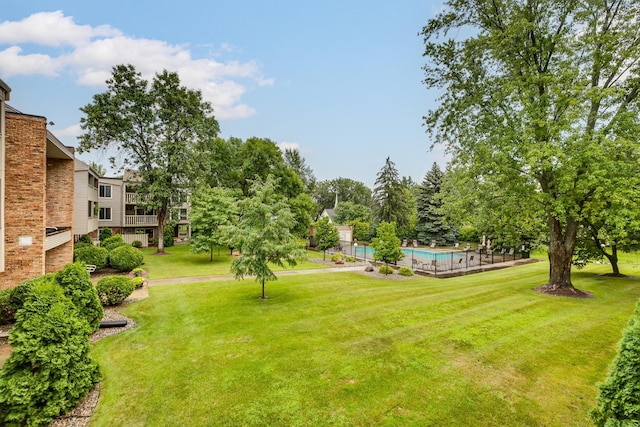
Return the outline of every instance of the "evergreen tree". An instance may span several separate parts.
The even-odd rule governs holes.
[[[415,229],[417,233],[418,240],[424,243],[428,243],[434,240],[439,244],[444,244],[453,243],[456,238],[455,230],[446,224],[444,214],[440,212],[442,202],[439,195],[444,177],[444,174],[436,163],[434,162],[431,170],[427,172],[420,187],[420,191],[417,203],[417,214],[418,220]]]
[[[384,166],[377,175],[375,183],[373,198],[374,200],[374,211],[375,219],[381,222],[395,223],[398,228],[407,227],[410,223],[411,208],[408,198],[409,193],[403,185],[398,173],[393,162],[387,157]]]

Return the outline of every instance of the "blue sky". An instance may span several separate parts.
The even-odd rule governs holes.
[[[113,65],[132,62],[146,77],[164,69],[179,72],[183,85],[200,90],[213,105],[221,128],[221,137],[268,137],[283,147],[297,147],[318,180],[348,177],[372,186],[388,155],[402,176],[409,176],[419,183],[434,161],[444,167],[446,160],[441,146],[429,151],[431,143],[422,124],[422,116],[435,105],[436,93],[422,85],[422,40],[417,33],[439,9],[442,3],[414,0],[382,1],[226,0],[184,1],[113,0],[101,2],[72,0],[45,1],[25,0],[3,3],[0,24],[0,76],[12,89],[10,105],[28,114],[42,115],[56,124],[49,129],[67,145],[76,146],[82,107],[91,102],[92,95],[101,91]],[[80,155],[83,160],[107,163],[106,156],[97,153]]]

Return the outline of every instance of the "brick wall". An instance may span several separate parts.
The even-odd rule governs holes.
[[[45,254],[44,250],[45,226],[46,146],[46,118],[16,114],[7,112],[5,118],[5,267],[5,271],[0,274],[0,288],[14,287],[23,280],[43,274],[45,270]],[[19,236],[31,237],[31,246],[19,246]]]
[[[73,159],[60,159],[48,158],[46,161],[46,226],[52,225],[58,227],[72,227],[74,215],[74,188],[75,166]],[[50,250],[46,252],[46,260],[45,273],[55,272],[61,269],[73,260],[73,241],[71,240],[62,245]],[[73,228],[70,234],[73,237]]]

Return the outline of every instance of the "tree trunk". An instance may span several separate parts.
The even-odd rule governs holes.
[[[617,247],[616,243],[611,245],[612,250],[612,254],[608,254],[604,249],[601,249],[603,253],[610,263],[612,268],[612,274],[615,275],[621,275],[620,272],[618,264]]]
[[[545,287],[552,291],[561,290],[575,290],[571,282],[571,273],[572,259],[576,241],[577,227],[577,222],[572,218],[568,218],[564,231],[561,222],[555,218],[550,218],[550,243],[548,255],[550,265],[549,280]]]
[[[157,210],[158,228],[158,239],[157,254],[164,254],[164,228],[166,221],[166,209],[162,208]]]
[[[265,281],[266,280],[262,279],[262,295],[261,299],[266,299],[265,296]]]

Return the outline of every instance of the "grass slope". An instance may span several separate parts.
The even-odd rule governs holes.
[[[588,426],[588,410],[595,405],[596,383],[603,380],[621,334],[640,292],[639,280],[601,277],[588,270],[576,274],[575,285],[596,295],[588,301],[535,294],[530,288],[545,282],[548,265],[541,263],[447,280],[415,277],[406,281],[377,280],[355,273],[283,277],[267,285],[268,301],[258,300],[259,288],[252,280],[242,284],[234,281],[158,287],[150,289],[150,298],[126,307],[125,313],[138,321],[139,327],[95,344],[93,351],[105,374],[99,405],[90,426],[208,425],[285,426],[329,425],[532,426]]]
[[[157,248],[143,248],[144,258],[144,267],[148,272],[150,279],[158,279],[220,275],[230,274],[230,267],[232,260],[237,256],[231,256],[228,248],[220,248],[220,256],[215,249],[212,262],[208,253],[202,254],[195,254],[190,251],[190,245],[185,244],[165,248],[165,255],[156,255]],[[301,261],[294,267],[281,268],[273,265],[273,271],[310,269],[326,268],[326,266],[306,261]],[[314,252],[308,252],[308,257],[321,258],[321,254]]]

